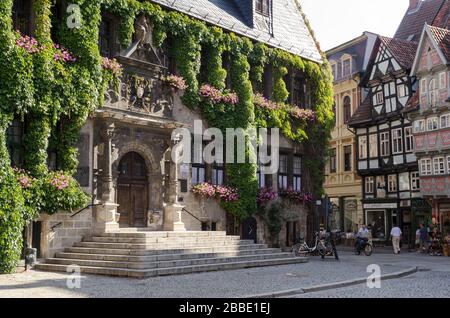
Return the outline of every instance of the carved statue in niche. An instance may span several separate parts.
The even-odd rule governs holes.
[[[151,25],[144,14],[141,14],[137,19],[135,23],[135,45],[137,46],[135,54],[135,57],[140,60],[147,61],[155,64],[162,65],[162,63],[157,50],[153,45],[153,40],[152,33],[153,29]]]

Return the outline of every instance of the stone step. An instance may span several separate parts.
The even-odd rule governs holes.
[[[281,252],[280,249],[272,248],[265,249],[252,249],[235,251],[212,253],[200,253],[178,254],[169,254],[146,256],[115,255],[99,254],[88,254],[80,253],[60,252],[55,255],[56,258],[90,260],[114,261],[123,262],[144,262],[167,261],[191,259],[211,258],[230,257],[248,256],[252,255],[269,254],[277,254]]]
[[[108,237],[172,237],[170,238],[177,237],[223,237],[227,236],[225,231],[197,231],[179,232],[157,231],[152,231],[145,229],[131,229],[125,228],[127,229],[114,230],[116,231],[101,234],[101,236]]]
[[[89,266],[80,266],[81,273],[90,274],[104,275],[141,278],[168,275],[177,275],[213,271],[238,269],[256,267],[269,266],[284,265],[298,263],[304,263],[308,261],[308,258],[296,257],[287,257],[285,258],[268,259],[245,261],[238,261],[225,263],[185,266],[164,268],[150,269],[144,270],[124,268],[113,268]],[[64,272],[67,272],[68,265],[52,264],[45,263],[43,264],[36,264],[36,269],[41,270]]]
[[[276,254],[273,253],[269,254],[262,254],[246,256],[219,257],[209,258],[190,259],[166,261],[144,262],[129,262],[89,260],[78,259],[51,258],[46,260],[46,263],[53,264],[68,265],[72,265],[92,267],[118,268],[139,269],[144,269],[167,268],[204,265],[215,264],[220,264],[236,262],[244,262],[249,261],[273,259],[292,258],[292,254],[288,253],[278,253]]]
[[[267,245],[263,244],[250,244],[246,245],[220,246],[199,247],[181,248],[167,248],[143,250],[104,248],[76,247],[66,248],[64,252],[72,253],[95,254],[118,255],[143,256],[174,254],[210,253],[235,252],[246,250],[250,250],[267,249]]]
[[[123,243],[136,244],[169,243],[175,244],[176,243],[185,243],[210,242],[208,243],[216,242],[220,243],[224,241],[228,242],[232,242],[241,241],[238,236],[228,237],[185,237],[187,238],[177,237],[172,238],[164,237],[143,237],[139,238],[121,237],[105,237],[102,236],[98,237],[86,237],[82,240],[85,242],[113,243]],[[251,240],[247,242],[252,242]]]
[[[231,246],[246,245],[250,245],[254,244],[253,241],[237,241],[219,240],[221,241],[191,242],[187,241],[166,243],[150,243],[146,244],[120,243],[89,242],[78,242],[73,245],[76,247],[102,248],[111,249],[128,249],[141,250],[171,248],[181,248],[198,247],[221,246]]]

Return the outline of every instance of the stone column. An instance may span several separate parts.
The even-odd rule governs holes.
[[[174,231],[178,232],[182,231],[186,231],[185,225],[182,221],[181,214],[184,207],[178,203],[178,168],[179,154],[177,153],[174,158],[167,159],[165,160],[170,160],[168,184],[166,184],[166,189],[164,207],[164,229],[167,231]],[[177,142],[175,140],[171,145],[168,156],[170,156]]]
[[[112,139],[115,127],[114,123],[110,123],[108,122],[102,127],[100,133],[103,140],[102,150],[99,154],[103,159],[101,162],[100,166],[102,170],[99,176],[101,189],[100,204],[95,206],[93,210],[94,222],[94,233],[98,234],[110,232],[119,229],[117,210],[118,205],[114,203],[113,179],[112,166]]]

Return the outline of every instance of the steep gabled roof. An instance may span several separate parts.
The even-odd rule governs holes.
[[[418,71],[418,68],[424,48],[426,42],[426,38],[430,39],[430,44],[435,47],[441,59],[443,64],[450,64],[450,31],[446,29],[443,29],[429,25],[425,25],[422,33],[421,38],[415,59],[411,70],[411,74],[415,76]]]
[[[369,94],[364,101],[358,108],[351,118],[348,122],[348,126],[352,126],[368,122],[370,122],[372,118],[372,98],[370,94]]]
[[[419,41],[422,30],[425,24],[432,24],[437,15],[438,15],[439,11],[447,0],[424,0],[419,3],[418,8],[413,10],[408,9],[404,16],[402,21],[398,28],[394,38],[413,41]]]
[[[379,36],[380,40],[388,49],[394,57],[397,62],[405,69],[410,69],[414,61],[418,45],[418,42],[414,42],[398,39]]]
[[[209,23],[238,34],[246,36],[254,40],[265,43],[273,47],[279,48],[307,59],[317,62],[322,62],[321,53],[317,47],[313,37],[304,20],[301,12],[295,0],[277,0],[273,1],[273,34],[256,28],[252,24],[252,18],[253,10],[249,10],[244,4],[237,4],[238,1],[248,1],[246,0],[150,0],[167,8],[181,12]]]
[[[432,26],[425,26],[430,30],[430,34],[431,34],[448,62],[450,62],[450,30],[446,29],[444,29]]]
[[[362,85],[366,85],[370,81],[370,77],[378,54],[380,45],[384,44],[393,57],[403,70],[409,71],[413,65],[418,45],[418,42],[413,42],[396,39],[380,36],[378,36],[373,49],[369,62],[366,73],[364,77],[361,82]]]

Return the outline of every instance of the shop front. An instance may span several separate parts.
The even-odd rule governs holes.
[[[364,223],[370,227],[372,234],[372,238],[374,245],[384,245],[388,244],[391,229],[393,224],[397,221],[399,208],[399,204],[397,200],[393,200],[390,202],[386,202],[386,200],[382,200],[385,202],[365,202],[363,206],[364,208]]]

